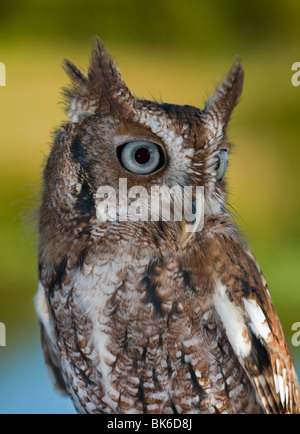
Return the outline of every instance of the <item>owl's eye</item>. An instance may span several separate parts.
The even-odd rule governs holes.
[[[228,167],[228,158],[227,151],[223,150],[219,153],[218,157],[217,172],[217,180],[220,181],[223,179]]]
[[[157,145],[153,143],[149,142],[139,141],[135,141],[127,144],[122,147],[120,153],[120,159],[123,166],[128,170],[133,173],[141,175],[146,175],[154,172],[163,166],[164,162],[164,157],[162,149]]]

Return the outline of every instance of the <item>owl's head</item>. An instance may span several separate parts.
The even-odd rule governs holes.
[[[141,197],[143,191],[147,191],[150,204],[152,190],[162,186],[168,188],[203,187],[204,196],[201,208],[194,193],[191,194],[195,213],[204,212],[204,227],[206,221],[225,212],[226,201],[224,176],[227,168],[229,147],[226,131],[231,114],[241,95],[244,74],[240,64],[236,63],[208,103],[201,109],[195,107],[165,104],[137,99],[123,81],[118,69],[101,41],[97,38],[92,54],[90,67],[87,74],[78,69],[69,61],[65,60],[64,67],[73,84],[65,91],[69,120],[57,134],[55,143],[45,171],[45,188],[42,220],[54,219],[66,228],[72,228],[78,232],[92,230],[102,234],[109,228],[146,228],[145,221],[101,221],[101,212],[97,214],[102,199],[98,193],[103,187],[107,188],[106,200],[112,191],[119,192],[121,180],[126,180],[127,191],[136,191],[136,199]],[[180,222],[163,223],[168,227],[173,227],[182,242],[190,242],[191,236],[185,235],[186,221]],[[129,197],[129,206],[134,199]],[[120,199],[120,208],[125,205]]]

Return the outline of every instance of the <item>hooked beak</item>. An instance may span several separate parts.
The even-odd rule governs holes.
[[[192,213],[194,219],[189,222],[184,219],[181,223],[182,235],[180,241],[181,246],[184,247],[192,240],[197,232],[203,231],[204,223],[204,210],[205,204],[204,200],[204,196],[202,193],[196,195],[196,200],[193,201],[193,215]]]

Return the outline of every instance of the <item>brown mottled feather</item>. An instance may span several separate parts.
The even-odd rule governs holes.
[[[243,314],[246,325],[247,324],[249,336],[252,340],[252,349],[248,358],[244,360],[245,370],[259,397],[267,413],[300,413],[300,405],[298,383],[289,348],[288,348],[280,322],[272,303],[259,266],[247,248],[223,241],[220,248],[227,253],[220,256],[218,267],[220,267],[220,278],[227,288],[228,296],[234,305],[238,307]],[[271,332],[266,340],[255,338],[254,325],[245,310],[242,299],[254,300],[263,312]],[[282,403],[282,397],[275,384],[274,376],[284,378],[283,385],[284,392],[288,391],[288,396]]]
[[[53,385],[56,391],[61,395],[67,395],[66,386],[62,374],[59,363],[56,356],[53,351],[53,349],[46,332],[44,326],[40,323],[41,329],[41,339],[45,362],[47,367],[49,371],[49,376],[51,377]]]

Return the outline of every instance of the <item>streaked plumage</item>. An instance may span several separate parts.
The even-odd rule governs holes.
[[[80,413],[300,413],[299,389],[291,356],[277,315],[273,307],[265,280],[259,267],[231,220],[226,208],[225,181],[217,179],[218,159],[221,150],[230,151],[226,130],[232,112],[241,94],[244,74],[240,64],[236,64],[203,110],[136,99],[124,82],[102,43],[96,40],[89,71],[86,75],[67,60],[64,66],[74,86],[66,91],[69,120],[59,130],[44,172],[44,191],[40,214],[40,284],[36,302],[41,323],[44,354],[58,391],[69,394]],[[96,192],[101,185],[118,186],[119,178],[128,178],[128,188],[139,184],[149,189],[151,185],[201,185],[205,187],[205,228],[191,237],[184,234],[184,226],[174,222],[98,222],[96,214]],[[116,146],[136,140],[149,141],[161,146],[167,156],[164,168],[145,176],[126,172],[118,160]]]

